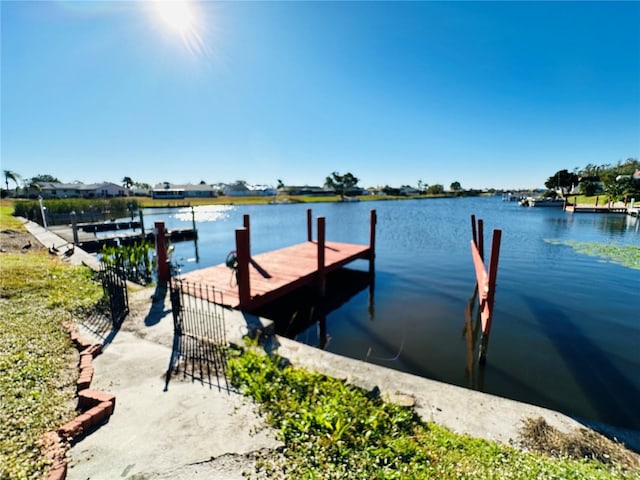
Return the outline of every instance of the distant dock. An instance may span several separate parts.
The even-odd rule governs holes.
[[[603,213],[626,214],[633,215],[633,209],[632,207],[616,205],[576,205],[567,203],[564,207],[564,211],[571,213]],[[637,215],[637,208],[635,208],[636,213]]]
[[[153,230],[146,232],[141,228],[139,222],[101,222],[97,223],[91,223],[72,225],[61,225],[49,226],[48,230],[62,238],[69,244],[74,244],[89,253],[99,252],[103,246],[131,245],[142,240],[153,242],[155,235]],[[174,242],[197,239],[197,230],[193,228],[185,228],[166,231],[166,239]],[[113,233],[100,236],[96,233],[114,232]]]
[[[317,220],[317,240],[312,240],[311,223],[311,209],[307,213],[308,241],[303,243],[252,256],[250,252],[250,236],[249,215],[244,216],[244,227],[236,230],[236,251],[232,252],[225,263],[191,272],[180,277],[184,284],[211,286],[222,293],[222,303],[227,307],[249,311],[254,310],[308,285],[316,285],[320,294],[324,294],[326,276],[359,258],[369,260],[369,271],[373,276],[375,253],[375,227],[377,220],[375,209],[371,211],[370,226],[370,245],[360,245],[347,243],[329,242],[325,241],[325,218],[320,216]]]

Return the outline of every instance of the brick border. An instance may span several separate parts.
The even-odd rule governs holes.
[[[115,395],[97,390],[89,389],[94,375],[93,361],[102,351],[102,344],[93,344],[81,338],[75,325],[71,324],[64,324],[69,331],[71,340],[80,353],[79,366],[79,375],[76,386],[78,401],[78,409],[82,412],[74,419],[64,424],[56,430],[45,433],[41,438],[43,453],[52,461],[45,480],[66,480],[68,462],[66,456],[67,450],[66,445],[90,432],[92,428],[96,428],[106,422],[113,413],[116,401]]]

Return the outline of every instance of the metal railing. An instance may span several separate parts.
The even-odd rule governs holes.
[[[127,287],[124,269],[120,265],[108,264],[102,261],[100,274],[103,290],[107,303],[109,309],[110,317],[114,327],[119,327],[129,313],[129,308]]]
[[[222,293],[212,287],[199,284],[188,283],[173,276],[170,281],[170,295],[174,324],[174,350],[169,370],[167,376],[167,382],[172,370],[177,371],[182,367],[183,376],[206,383],[212,386],[215,380],[218,387],[228,389],[226,374],[226,329]],[[221,386],[221,380],[225,381],[225,386]]]

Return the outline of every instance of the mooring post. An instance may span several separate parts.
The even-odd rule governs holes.
[[[193,206],[191,206],[192,224],[193,229],[194,233],[194,238],[198,239],[197,238],[197,232],[195,216],[195,211]]]
[[[471,218],[472,236],[473,242],[476,246],[477,248],[478,244],[477,237],[476,222],[475,215],[473,214],[472,213]]]
[[[158,278],[159,282],[166,284],[170,277],[170,273],[167,252],[166,237],[165,226],[164,222],[155,222],[156,246],[156,255],[158,267]]]
[[[376,236],[377,214],[376,210],[372,209],[370,212],[370,225],[369,254],[369,273],[371,277],[372,282],[375,270],[375,252]]]
[[[145,234],[144,220],[143,211],[140,207],[139,211],[140,225],[141,233],[141,237],[143,240],[146,239],[146,232]]]
[[[248,255],[248,259],[252,258],[251,257],[250,230],[250,218],[249,214],[244,214],[243,217],[243,225],[247,232],[247,243],[248,247],[247,249]]]
[[[312,211],[309,207],[309,209],[307,209],[307,239],[310,243],[312,240]]]
[[[479,352],[479,363],[483,366],[486,362],[486,357],[492,321],[498,265],[501,239],[501,230],[494,228],[490,257],[489,270],[487,273],[488,278],[486,284],[486,297],[482,306],[482,337]]]
[[[73,238],[73,242],[75,246],[79,243],[78,234],[77,220],[77,216],[75,211],[71,211],[73,212],[70,212],[70,218],[72,226]]]
[[[477,245],[480,256],[481,259],[484,260],[484,242],[483,225],[483,221],[482,219],[478,219],[478,243]]]
[[[236,248],[237,272],[236,270],[239,299],[239,305],[241,309],[249,305],[250,297],[249,258],[250,260],[249,247],[249,232],[247,228],[236,229]]]
[[[317,257],[318,283],[319,294],[324,297],[326,290],[325,263],[325,217],[318,217],[317,222],[317,246],[318,250]]]

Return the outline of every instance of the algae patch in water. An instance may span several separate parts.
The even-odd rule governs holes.
[[[564,241],[551,239],[545,239],[545,242],[555,245],[561,245],[568,246],[578,253],[605,259],[611,262],[619,264],[629,268],[640,270],[640,246],[624,246],[612,244],[607,244],[596,242],[583,242],[568,240]]]

